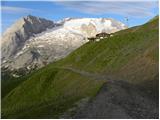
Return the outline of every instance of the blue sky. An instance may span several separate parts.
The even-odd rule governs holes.
[[[130,27],[142,24],[146,22],[154,16],[159,14],[158,1],[154,0],[153,1],[151,0],[146,2],[145,0],[137,1],[133,1],[129,0],[127,1],[115,1],[117,2],[109,1],[90,1],[86,2],[82,1],[60,1],[62,2],[54,1],[33,1],[2,1],[1,3],[2,23],[1,28],[2,26],[2,31],[4,31],[12,24],[17,20],[23,16],[32,15],[36,16],[41,17],[55,21],[62,19],[66,17],[72,17],[76,18],[77,17],[79,18],[84,17],[105,18],[113,18],[122,22],[129,25]],[[126,22],[125,17],[128,17],[129,19],[128,23]]]

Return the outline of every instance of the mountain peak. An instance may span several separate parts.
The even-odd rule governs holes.
[[[19,51],[25,43],[25,41],[29,39],[29,38],[35,34],[36,34],[40,33],[44,31],[48,28],[53,28],[55,25],[53,21],[47,20],[43,18],[36,17],[31,15],[28,15],[28,16],[21,18],[18,20],[9,28],[7,30],[3,35],[2,42],[3,43],[2,50],[2,60],[3,58],[7,58],[13,56],[14,56],[18,49]],[[6,49],[7,48],[9,49]]]
[[[37,17],[32,15],[28,15],[23,18],[36,18],[34,17],[38,18]]]
[[[45,19],[46,18],[43,18],[31,15],[26,15],[28,16],[23,17],[23,19],[29,21],[37,20],[40,21],[38,20],[43,21],[41,20],[45,21],[43,20],[48,21],[54,22],[53,21]]]
[[[75,49],[79,47],[88,41],[87,38],[90,37],[94,37],[96,34],[104,32],[108,33],[112,33],[126,28],[124,24],[118,21],[105,18],[66,18],[59,22],[59,24],[54,24],[53,21],[48,20],[30,15],[23,17],[21,20],[16,22],[17,25],[21,25],[19,28],[14,26],[14,25],[10,28],[14,30],[13,34],[8,34],[2,39],[6,39],[7,43],[3,44],[2,48],[2,63],[5,63],[4,66],[8,65],[12,67],[17,69],[30,66],[30,68],[36,64],[38,64],[38,66],[42,66],[44,62],[47,63],[57,60],[65,56]],[[7,61],[8,59],[14,61],[9,63],[3,61]],[[53,28],[49,30],[46,29],[49,28]]]
[[[30,21],[28,20],[40,19],[38,17],[30,15],[26,15],[28,16],[24,16],[23,18],[24,22],[26,20]]]

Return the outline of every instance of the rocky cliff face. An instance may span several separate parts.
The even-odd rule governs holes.
[[[29,15],[29,16],[22,18],[19,20],[8,29],[7,30],[3,35],[2,38],[2,60],[7,59],[9,59],[15,55],[23,46],[28,39],[35,34],[39,33],[46,30],[47,28],[51,28],[54,27],[54,23],[51,21],[36,17],[32,16]]]
[[[92,37],[101,32],[112,33],[126,28],[126,26],[122,23],[118,21],[112,19],[100,18],[79,18],[75,19],[69,18],[70,19],[65,19],[58,23],[54,23],[51,21],[31,16],[28,16],[23,18],[18,21],[5,32],[2,38],[2,67],[5,67],[11,69],[16,69],[25,68],[29,70],[38,67],[38,68],[43,66],[51,62],[59,59],[64,57],[74,50],[88,41],[87,39],[88,37]]]

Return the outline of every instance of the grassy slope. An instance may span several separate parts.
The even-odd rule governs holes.
[[[2,83],[1,90],[1,96],[2,98],[6,96],[10,91],[16,87],[21,83],[24,82],[22,81],[26,79],[24,79],[18,78],[18,79],[11,76],[4,75],[7,76],[6,78],[2,77],[1,85]]]
[[[155,18],[150,22],[140,27],[136,27],[126,30],[121,31],[116,33],[115,36],[97,43],[90,43],[86,44],[73,53],[69,55],[66,59],[62,60],[62,64],[71,66],[75,68],[81,69],[97,73],[102,73],[112,75],[117,79],[124,79],[137,84],[142,81],[144,82],[148,81],[153,80],[158,77],[158,57],[159,59],[158,52],[158,36],[159,32],[158,27],[158,18]]]
[[[152,91],[156,91],[158,87],[157,85],[158,79],[158,19],[155,19],[150,22],[140,27],[136,27],[118,32],[112,37],[95,43],[91,42],[84,45],[75,51],[65,58],[55,63],[49,65],[39,70],[32,75],[17,87],[10,92],[2,101],[2,116],[6,118],[56,118],[69,108],[74,105],[74,103],[83,98],[87,97],[91,97],[95,95],[103,83],[105,81],[97,81],[92,79],[70,71],[61,69],[60,68],[68,66],[78,69],[95,73],[99,73],[111,75],[115,79],[123,79],[133,83],[143,85],[148,90]]]
[[[24,75],[20,77],[16,78],[11,75],[12,72],[10,71],[6,71],[2,69],[1,72],[2,70],[1,77],[1,82],[2,86],[1,87],[1,98],[5,97],[11,90],[15,88],[29,77],[33,74],[35,73],[33,72],[29,74],[25,75]]]
[[[101,80],[100,82],[86,78],[77,74],[73,73],[69,71],[50,68],[51,67],[47,67],[41,70],[40,70],[35,74],[31,77],[25,81],[19,86],[11,91],[2,101],[2,108],[2,116],[4,112],[6,116],[10,118],[44,118],[48,117],[46,118],[57,118],[60,113],[62,113],[68,108],[72,106],[74,102],[86,97],[94,96],[103,82]]]

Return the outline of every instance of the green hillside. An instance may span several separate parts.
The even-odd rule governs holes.
[[[135,27],[115,33],[112,37],[104,39],[99,42],[89,42],[79,48],[63,59],[54,63],[50,64],[43,68],[35,72],[15,87],[2,99],[2,117],[5,118],[57,118],[61,116],[66,110],[72,107],[75,107],[77,102],[84,98],[91,98],[96,95],[99,90],[105,81],[107,84],[107,80],[97,76],[108,76],[108,79],[118,80],[122,79],[145,88],[147,92],[150,91],[153,97],[157,97],[158,91],[158,64],[159,60],[158,51],[158,36],[159,32],[158,27],[158,18],[157,18],[141,26]],[[71,113],[74,114],[74,111]]]

